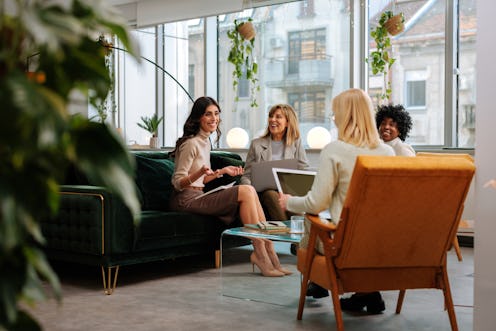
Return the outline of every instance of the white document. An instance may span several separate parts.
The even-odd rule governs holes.
[[[197,199],[201,198],[209,194],[222,190],[226,189],[233,186],[236,182],[234,181],[229,184],[220,186],[213,189],[200,195],[194,198]]]

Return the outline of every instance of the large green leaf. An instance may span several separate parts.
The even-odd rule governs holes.
[[[49,2],[38,0],[18,0],[12,2],[16,16],[11,16],[2,10],[0,20],[0,99],[2,120],[0,128],[0,330],[38,330],[39,326],[29,315],[19,309],[19,299],[29,304],[45,298],[42,282],[47,280],[57,294],[61,293],[59,281],[39,247],[45,243],[37,221],[52,216],[57,212],[59,203],[59,187],[69,164],[75,164],[95,182],[106,186],[112,192],[121,197],[135,215],[140,211],[133,180],[134,164],[122,141],[112,129],[102,124],[93,123],[80,116],[70,116],[68,110],[71,96],[77,89],[84,95],[91,95],[90,102],[94,104],[106,98],[111,85],[108,69],[105,64],[106,49],[98,42],[98,36],[102,34],[117,36],[133,56],[137,54],[123,19],[102,1]]]

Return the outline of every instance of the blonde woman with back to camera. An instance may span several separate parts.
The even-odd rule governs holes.
[[[358,155],[375,155],[394,156],[395,154],[392,148],[381,141],[375,123],[373,107],[370,98],[362,89],[349,89],[336,96],[332,102],[332,109],[334,113],[334,120],[338,130],[338,139],[330,143],[321,151],[318,171],[310,191],[303,197],[296,197],[285,194],[280,194],[279,202],[282,209],[300,213],[318,214],[328,208],[332,218],[331,222],[337,225],[349,185],[356,160]],[[348,310],[359,311],[366,307],[369,313],[379,313],[385,309],[384,304],[379,292],[372,293],[358,293],[347,299],[340,298],[342,310]],[[317,298],[329,295],[328,291],[311,282],[307,295]],[[300,246],[307,247],[310,225],[305,221],[305,231]],[[316,249],[323,254],[322,243],[318,241]]]

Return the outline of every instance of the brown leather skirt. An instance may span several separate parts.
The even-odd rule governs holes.
[[[197,199],[194,199],[203,193],[202,191],[194,189],[186,188],[181,191],[174,191],[171,196],[170,205],[170,209],[174,211],[185,211],[198,214],[215,216],[222,220],[225,224],[229,224],[235,220],[239,213],[238,192],[238,186],[234,186],[229,188],[212,193]]]

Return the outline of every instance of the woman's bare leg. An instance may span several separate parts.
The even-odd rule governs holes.
[[[240,217],[243,224],[252,224],[257,223],[261,221],[266,221],[265,216],[256,191],[252,186],[248,185],[239,185],[238,192],[238,201],[240,205]]]
[[[249,185],[239,185],[238,190],[238,201],[240,205],[240,217],[243,224],[253,224],[266,220],[262,207],[259,201],[257,193],[253,187]],[[273,256],[267,251],[265,241],[259,238],[252,238],[252,243],[254,248],[254,252],[250,257],[252,264],[256,264],[259,268],[264,276],[283,276],[284,272],[276,269],[272,263]]]

